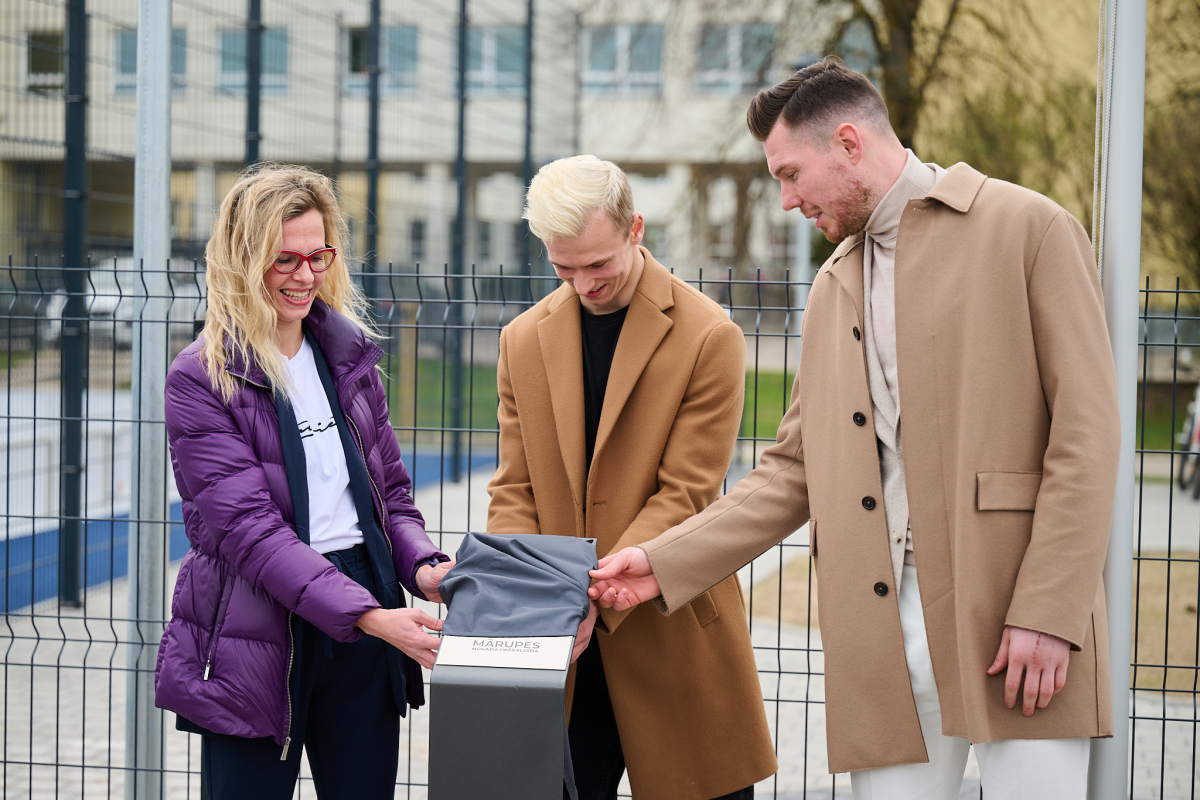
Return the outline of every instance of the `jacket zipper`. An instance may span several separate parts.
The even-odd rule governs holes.
[[[388,526],[386,506],[367,465],[365,454],[357,427],[348,413],[345,417],[350,426],[367,475],[380,510],[383,526],[383,535],[390,554],[394,556],[392,542],[387,534]]]
[[[222,592],[215,619],[213,633],[206,654],[206,661],[202,681],[208,681],[211,673],[211,663],[215,654],[215,649],[219,640],[224,621],[226,611],[232,592],[232,587],[227,595],[224,582],[222,582]]]
[[[285,730],[285,739],[282,750],[281,761],[287,760],[291,740],[290,733],[290,728],[293,712],[290,691],[290,679],[294,657],[294,645],[292,627],[292,612],[289,611],[287,617],[287,625],[289,645],[288,665],[285,680],[285,695],[287,699],[287,720]]]
[[[285,740],[282,748],[281,761],[287,760],[291,740],[290,729],[293,712],[290,690],[290,678],[292,671],[294,659],[294,638],[292,630],[292,612],[288,611],[286,625],[288,633],[289,648],[288,655],[288,665],[285,676],[285,695],[287,699],[287,717],[285,729]],[[269,390],[268,386],[253,380],[243,375],[238,375],[242,380],[264,390]],[[204,679],[208,680],[209,668],[206,663]]]

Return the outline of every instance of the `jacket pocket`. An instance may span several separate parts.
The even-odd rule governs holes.
[[[212,632],[206,649],[204,670],[202,678],[205,681],[209,680],[212,670],[212,665],[215,655],[216,649],[227,614],[228,606],[233,590],[235,579],[231,577],[222,582],[221,596],[213,624]]]
[[[718,618],[719,614],[716,605],[711,596],[711,591],[707,591],[698,596],[689,604],[700,626],[705,627]]]
[[[1042,472],[978,472],[977,477],[977,511],[1034,511],[1042,479]]]

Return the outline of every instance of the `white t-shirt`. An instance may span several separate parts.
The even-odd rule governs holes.
[[[348,548],[364,541],[350,487],[347,463],[335,419],[315,365],[314,354],[305,338],[296,357],[284,359],[292,384],[289,394],[304,446],[309,494],[309,533],[311,546],[322,554]]]

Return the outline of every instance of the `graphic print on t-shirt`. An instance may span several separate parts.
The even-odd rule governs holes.
[[[319,423],[310,424],[308,420],[298,420],[298,427],[302,439],[311,437],[315,434],[324,432],[336,428],[336,422],[332,414],[327,423]]]

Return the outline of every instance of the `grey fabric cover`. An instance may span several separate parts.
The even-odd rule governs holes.
[[[545,535],[505,535],[470,533],[464,539],[456,555],[456,564],[441,581],[439,589],[448,609],[443,635],[504,637],[513,636],[573,636],[590,609],[586,590],[590,584],[589,571],[598,565],[594,542],[579,538]]]

